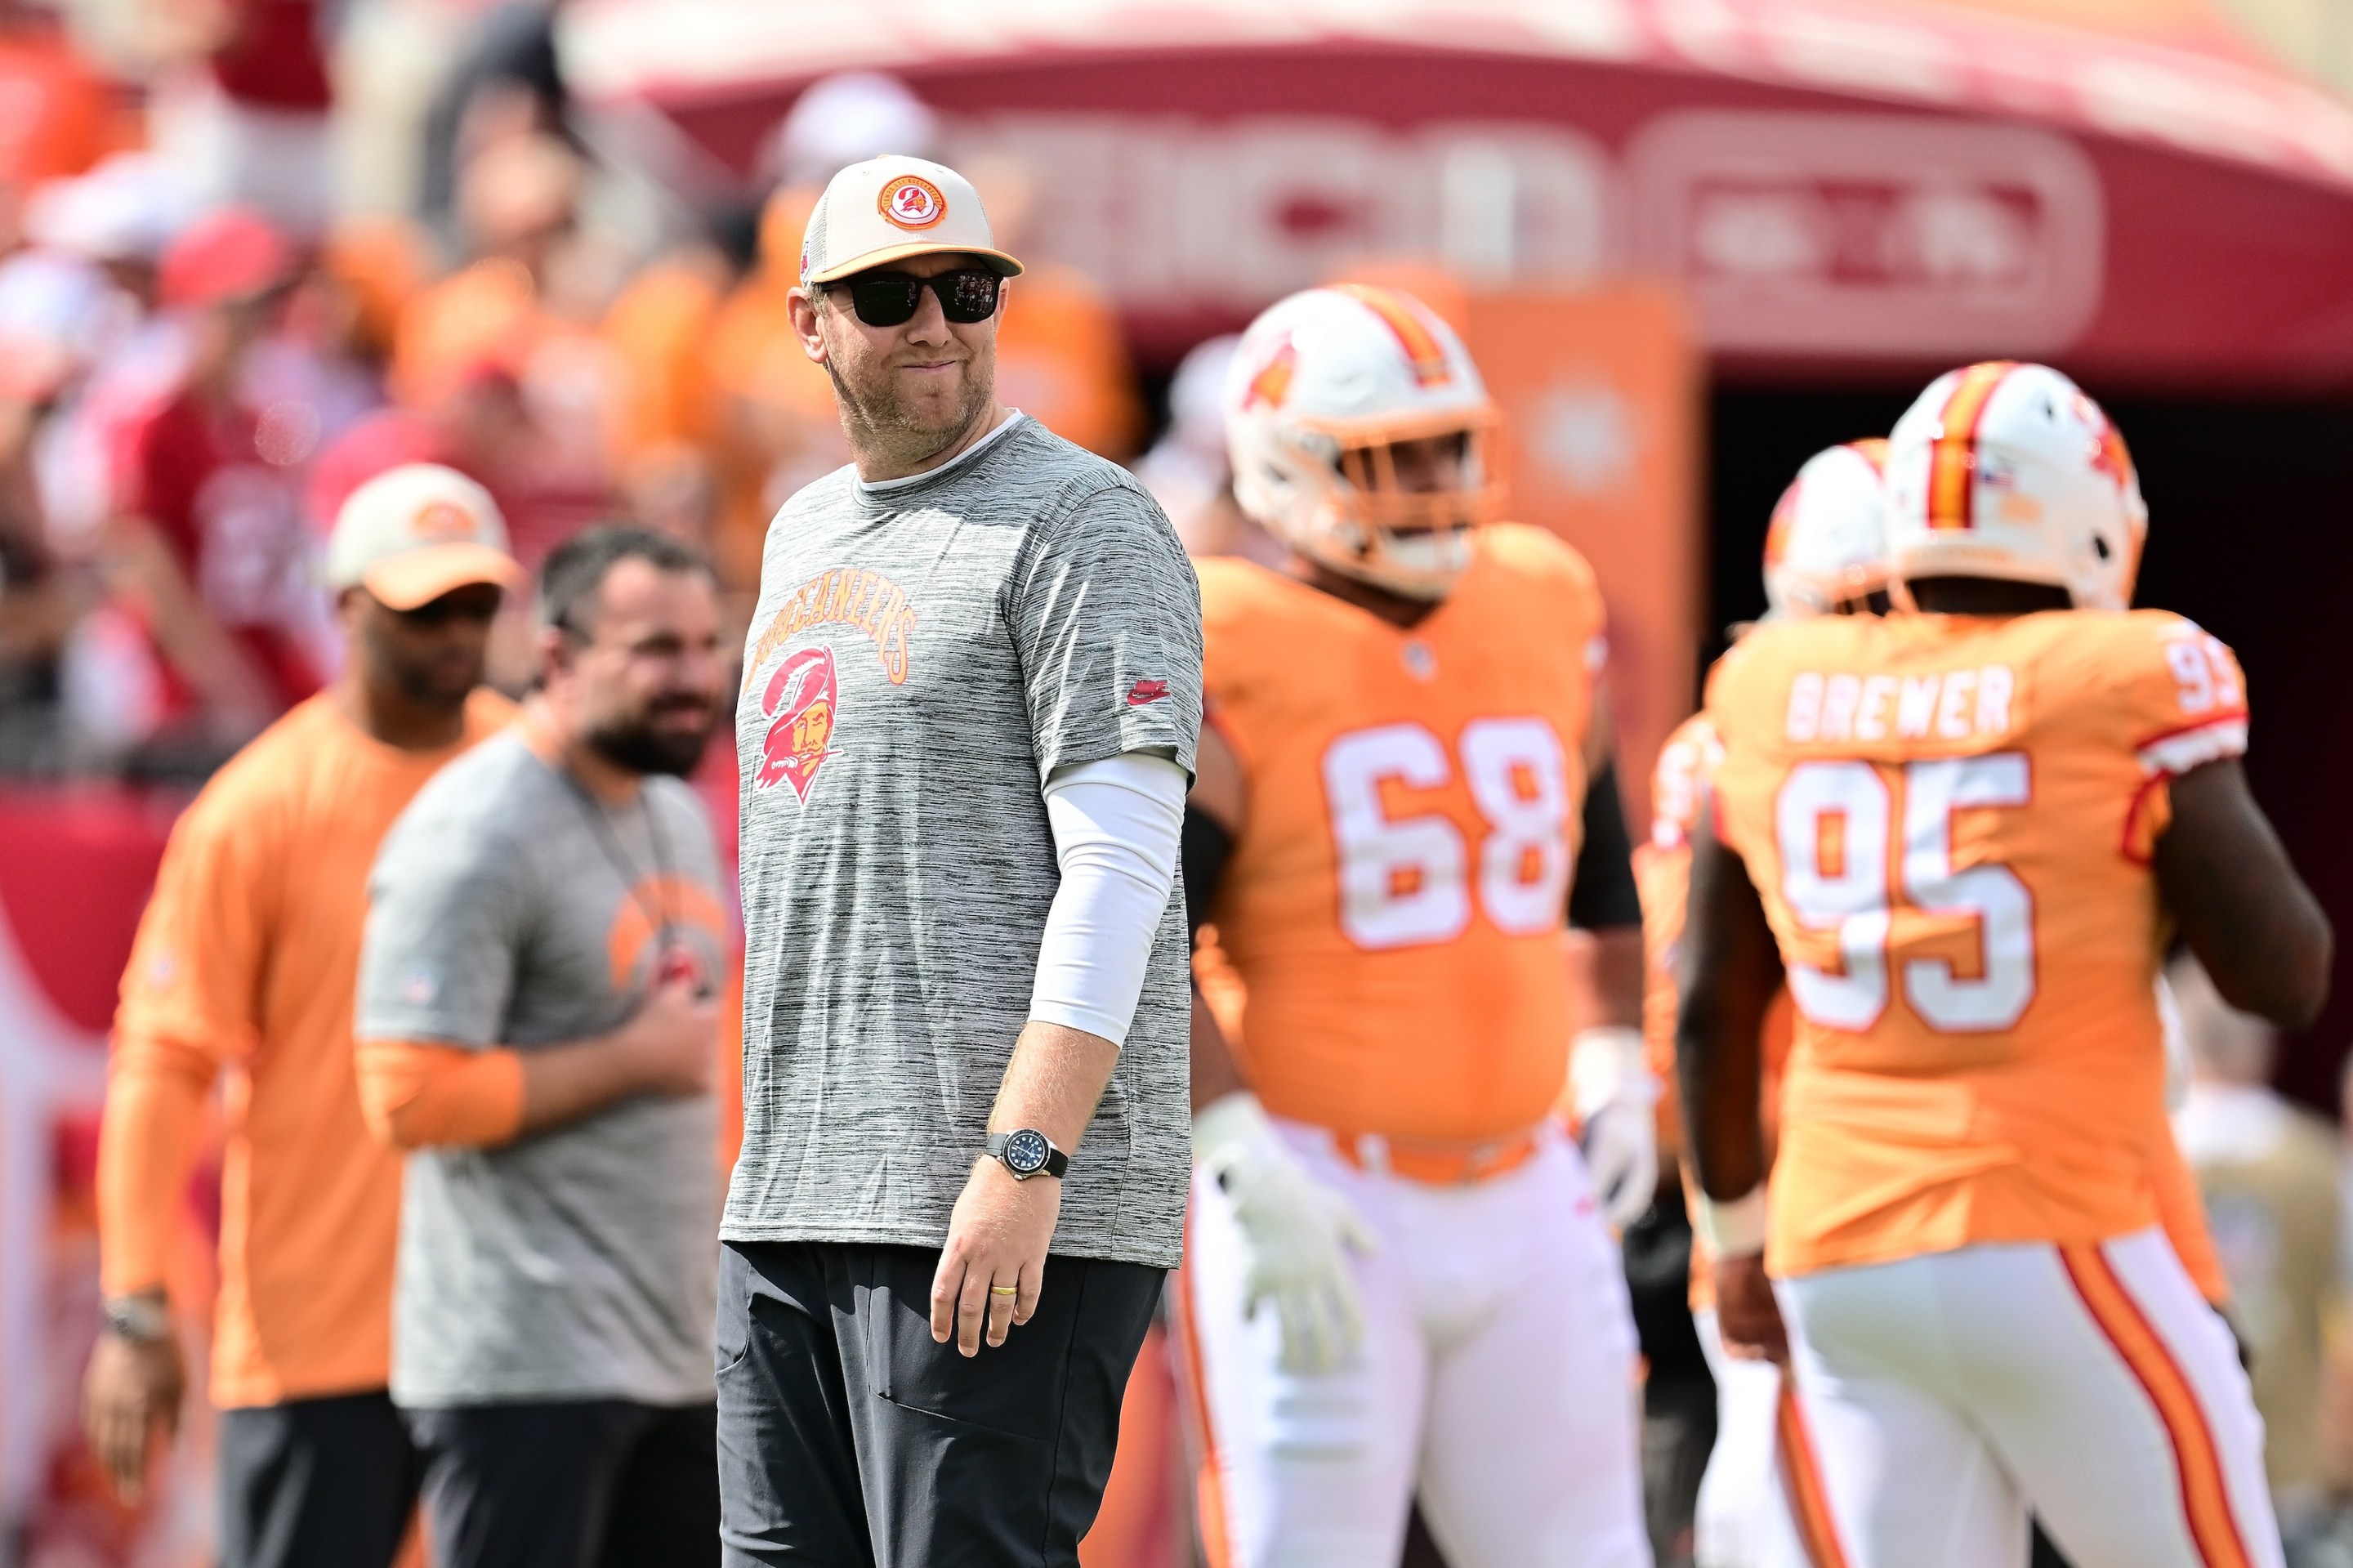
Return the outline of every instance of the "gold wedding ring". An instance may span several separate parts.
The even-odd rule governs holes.
[[[1018,1295],[1018,1287],[1008,1287],[992,1286],[989,1292],[994,1295]]]

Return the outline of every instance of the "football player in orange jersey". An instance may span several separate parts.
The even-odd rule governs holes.
[[[1587,562],[1546,532],[1485,521],[1500,501],[1485,455],[1495,411],[1453,332],[1418,302],[1390,290],[1314,289],[1271,306],[1245,334],[1227,386],[1236,500],[1293,551],[1286,572],[1230,558],[1200,561],[1208,720],[1184,836],[1188,913],[1217,928],[1203,966],[1229,965],[1242,999],[1220,1016],[1196,997],[1194,1050],[1196,1179],[1180,1310],[1202,1437],[1202,1534],[1219,1568],[1393,1568],[1413,1498],[1453,1568],[1647,1564],[1633,1389],[1635,1340],[1619,1255],[1605,1221],[1639,1215],[1655,1191],[1654,1084],[1641,1060],[1639,916],[1601,706],[1602,608]],[[1599,1024],[1575,1037],[1566,924],[1595,931]],[[1582,1121],[1582,1154],[1553,1116],[1567,1092]]]
[[[2314,1017],[2325,998],[2331,932],[2244,784],[2244,681],[2228,648],[2178,615],[2126,609],[2147,518],[2125,445],[2098,408],[2055,371],[2006,363],[1972,366],[1936,381],[1890,435],[1887,531],[1898,596],[1920,612],[1767,626],[1739,644],[1710,678],[1708,714],[1725,749],[1695,829],[1676,1045],[1725,1335],[1769,1342],[1786,1312],[1794,1375],[1843,1562],[1865,1568],[2024,1563],[2030,1506],[2076,1568],[2204,1568],[2281,1563],[2253,1406],[2228,1327],[2206,1304],[2159,1224],[2164,1062],[2154,978],[2168,932],[2178,929],[2233,1004],[2292,1027]],[[1757,1041],[1767,1000],[1785,976],[1798,1011],[1767,1225]]]
[[[1707,1250],[1694,1241],[1691,1308],[1717,1393],[1716,1438],[1700,1488],[1695,1525],[1696,1557],[1711,1568],[1824,1568],[1819,1481],[1778,1361],[1758,1355],[1730,1356],[1718,1335]],[[1826,449],[1805,462],[1775,507],[1763,556],[1768,623],[1825,614],[1879,614],[1888,609],[1882,473],[1886,441],[1867,439]],[[1662,746],[1651,789],[1655,814],[1649,841],[1634,857],[1644,916],[1646,956],[1644,1032],[1651,1066],[1662,1077],[1673,1074],[1674,964],[1684,919],[1691,855],[1690,838],[1723,747],[1704,713],[1686,719]],[[1768,1160],[1774,1093],[1790,1034],[1786,992],[1768,1014],[1763,1044],[1764,1105]]]

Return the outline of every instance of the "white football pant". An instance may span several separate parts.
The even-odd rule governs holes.
[[[1372,1255],[1353,1259],[1365,1310],[1365,1340],[1355,1364],[1335,1374],[1305,1378],[1279,1370],[1280,1330],[1271,1303],[1243,1318],[1240,1234],[1221,1189],[1197,1172],[1179,1298],[1180,1322],[1209,1472],[1204,1533],[1215,1568],[1396,1568],[1413,1498],[1451,1568],[1646,1568],[1651,1563],[1641,1493],[1635,1338],[1619,1249],[1600,1216],[1576,1150],[1557,1135],[1518,1168],[1480,1182],[1440,1187],[1352,1167],[1335,1155],[1327,1134],[1293,1124],[1279,1125],[1313,1175],[1343,1194],[1380,1241]]]
[[[1983,1245],[1881,1265],[1827,1270],[1779,1282],[1777,1289],[1790,1332],[1799,1396],[1820,1464],[1839,1544],[1849,1568],[2018,1568],[2028,1561],[2030,1509],[2074,1568],[2279,1568],[2284,1555],[2263,1473],[2262,1425],[2231,1332],[2193,1285],[2159,1229],[2090,1245]]]
[[[1816,1478],[1820,1471],[1808,1452],[1788,1452],[1782,1406],[1784,1381],[1780,1369],[1767,1360],[1734,1360],[1724,1351],[1714,1309],[1694,1313],[1694,1328],[1716,1388],[1717,1434],[1700,1487],[1696,1504],[1694,1557],[1698,1568],[1840,1568],[1834,1561],[1818,1561],[1791,1508],[1792,1466],[1806,1466]]]

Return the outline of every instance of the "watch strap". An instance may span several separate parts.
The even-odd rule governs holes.
[[[173,1330],[169,1304],[160,1297],[149,1295],[111,1297],[102,1303],[102,1314],[107,1330],[120,1339],[137,1343],[151,1343],[168,1338]]]

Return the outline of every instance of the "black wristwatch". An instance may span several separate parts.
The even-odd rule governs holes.
[[[986,1145],[987,1155],[997,1159],[1017,1180],[1025,1181],[1040,1174],[1061,1179],[1069,1169],[1069,1157],[1039,1131],[1028,1128],[1012,1131],[989,1134]]]

